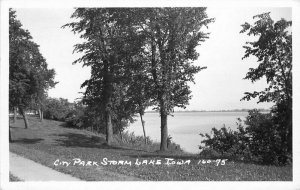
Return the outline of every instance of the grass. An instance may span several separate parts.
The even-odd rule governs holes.
[[[160,146],[160,144],[161,143],[152,141],[148,135],[146,138],[147,145],[146,143],[145,145],[145,140],[144,136],[138,136],[134,134],[134,132],[129,133],[128,131],[124,131],[120,137],[120,135],[116,135],[114,138],[116,142],[116,145],[120,146],[124,146],[128,148],[130,148],[142,150],[150,152],[153,152],[159,150]],[[170,153],[182,153],[183,151],[180,146],[171,140],[170,141],[168,147],[169,154]]]
[[[164,153],[153,149],[148,149],[142,146],[134,146],[123,143],[116,143],[112,146],[106,146],[104,135],[98,134],[97,135],[89,131],[65,128],[63,122],[46,120],[42,123],[33,117],[29,118],[30,125],[29,129],[24,129],[24,125],[22,120],[17,120],[17,122],[11,124],[12,137],[13,141],[10,145],[10,151],[35,161],[59,171],[66,173],[87,181],[124,180],[140,180],[163,181],[292,181],[292,166],[287,166],[281,167],[260,165],[230,161],[226,161],[225,165],[219,164],[217,167],[215,162],[203,164],[197,164],[201,158],[197,155],[189,154],[179,151],[173,151]],[[72,162],[75,157],[85,161],[94,161],[98,163],[101,167],[72,165],[67,167],[61,165],[57,166],[53,165],[56,160]],[[110,160],[125,160],[132,163],[132,165],[100,165],[104,157]],[[192,162],[188,165],[166,165],[165,158],[172,158],[177,161],[188,160]],[[136,159],[141,160],[153,161],[161,160],[162,165],[134,165]]]

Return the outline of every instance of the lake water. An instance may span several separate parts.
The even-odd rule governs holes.
[[[198,147],[203,139],[199,134],[202,133],[210,133],[213,127],[220,129],[224,125],[232,129],[236,129],[237,118],[244,120],[248,113],[248,112],[175,112],[174,117],[170,116],[168,118],[168,132],[171,136],[173,141],[180,145],[186,152],[194,153],[198,153],[200,152]],[[146,135],[151,137],[150,138],[155,141],[160,142],[160,118],[158,113],[147,113],[144,115]],[[142,125],[139,117],[136,117],[137,121],[129,126],[128,131],[133,132],[137,135],[143,135]]]

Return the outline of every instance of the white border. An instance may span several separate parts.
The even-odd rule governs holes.
[[[179,189],[193,189],[197,188],[206,189],[213,189],[217,188],[224,189],[264,189],[268,188],[275,189],[300,189],[300,185],[299,181],[300,177],[299,168],[300,168],[299,157],[300,152],[299,149],[299,123],[299,107],[300,73],[300,59],[299,55],[300,45],[299,35],[300,21],[300,1],[298,0],[215,0],[190,0],[186,1],[180,0],[163,0],[159,1],[143,0],[84,0],[86,1],[73,0],[0,0],[1,12],[1,28],[1,44],[0,49],[1,53],[0,78],[0,84],[1,88],[0,95],[0,112],[1,116],[0,131],[1,156],[0,171],[0,188],[7,189],[64,189],[68,188],[77,189],[99,189],[99,187],[106,190],[119,188],[126,189],[133,189],[137,188],[142,189],[166,188]],[[9,68],[8,59],[8,8],[59,8],[82,7],[176,7],[195,7],[199,6],[229,7],[292,7],[293,15],[293,24],[292,28],[293,32],[293,93],[294,100],[293,116],[294,137],[293,139],[294,151],[293,182],[20,182],[16,183],[8,182],[9,178],[8,171],[9,167],[8,156],[8,75]]]

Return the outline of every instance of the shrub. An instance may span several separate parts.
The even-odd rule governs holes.
[[[249,138],[246,134],[246,132],[242,125],[238,122],[238,130],[236,131],[231,130],[231,129],[226,127],[225,125],[220,129],[219,130],[215,128],[212,129],[212,137],[208,134],[200,134],[201,136],[207,138],[200,142],[205,144],[203,146],[200,145],[199,147],[202,151],[201,156],[209,157],[213,157],[214,158],[219,157],[235,159],[242,160],[249,159],[251,156],[249,152]]]
[[[61,121],[65,121],[66,119],[72,115],[73,107],[71,103],[69,103],[67,99],[59,98],[60,99],[52,98],[48,98],[46,101],[44,111],[44,118],[49,119]]]
[[[259,162],[259,163],[281,165],[287,163],[289,155],[287,151],[285,139],[280,130],[280,126],[279,128],[274,121],[274,117],[269,113],[265,114],[259,112],[259,111],[255,109],[249,111],[249,114],[246,118],[245,122],[245,126],[242,125],[241,120],[239,120],[237,131],[233,131],[229,128],[223,127],[219,130],[215,128],[212,129],[212,135],[206,134],[200,134],[201,136],[207,138],[201,141],[204,145],[199,147],[202,151],[200,154],[207,157],[225,157],[235,159]]]
[[[286,132],[284,124],[278,123],[278,115],[264,114],[260,113],[256,110],[251,110],[245,122],[247,126],[247,132],[251,137],[251,141],[250,148],[254,156],[259,156],[262,163],[266,163],[278,165],[284,164],[290,161],[289,158],[290,157],[288,152],[287,145]]]
[[[67,126],[69,127],[76,128],[80,128],[78,129],[84,128],[85,112],[85,107],[79,102],[74,104],[74,109],[69,113],[67,118],[64,120],[67,122]]]
[[[81,101],[76,103],[75,103],[72,110],[65,119],[66,123],[67,121],[67,126],[70,127],[80,129],[85,129],[89,130],[93,132],[105,134],[106,132],[105,121],[104,112],[100,112],[98,107],[94,106],[94,107],[84,105]],[[126,127],[127,127],[129,122],[131,122],[131,120],[120,116],[121,115],[112,115],[113,132],[114,134],[123,132]]]

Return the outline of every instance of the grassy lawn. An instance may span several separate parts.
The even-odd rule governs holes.
[[[122,145],[106,146],[104,135],[97,135],[89,131],[65,128],[63,122],[46,120],[42,123],[33,117],[29,117],[30,129],[24,129],[23,119],[11,124],[11,129],[13,142],[10,145],[10,151],[35,161],[59,171],[69,174],[84,180],[93,181],[118,180],[126,180],[177,181],[278,181],[292,181],[292,166],[278,167],[234,162],[229,160],[223,165],[215,160],[211,160],[211,163],[199,163],[200,158],[196,155],[194,155],[178,152],[161,153],[150,149],[138,148]],[[131,162],[131,165],[120,165],[121,161],[116,165],[102,165],[104,157],[108,160],[123,161]],[[166,164],[167,162],[166,158],[171,158],[177,161],[186,161],[190,160],[190,163],[169,165]],[[78,158],[86,163],[74,162],[73,158]],[[145,160],[144,164],[139,165],[135,165],[137,158],[139,162]],[[87,164],[87,161],[93,161],[97,164]],[[64,166],[60,164],[64,161]],[[70,165],[66,166],[69,161]],[[161,164],[158,164],[160,159]]]

